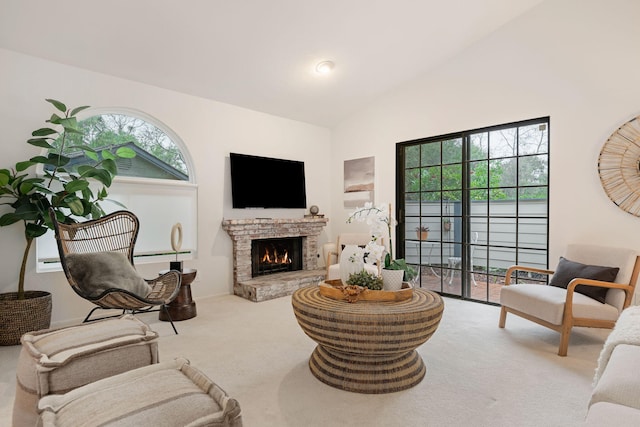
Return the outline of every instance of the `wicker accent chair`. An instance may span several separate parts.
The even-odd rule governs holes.
[[[621,312],[631,304],[640,272],[640,257],[635,249],[620,248],[581,244],[568,245],[555,271],[519,265],[511,266],[506,273],[505,283],[500,294],[501,312],[499,322],[500,329],[505,327],[507,313],[514,314],[561,333],[558,356],[567,356],[570,335],[573,327],[613,328]],[[529,279],[519,278],[512,280],[512,274],[517,271],[534,273],[544,277],[552,276],[550,283],[523,283]],[[601,273],[596,272],[613,268],[619,268],[617,274],[605,272]],[[610,282],[593,277],[609,275]],[[604,293],[599,295],[594,295],[594,291]],[[583,287],[576,290],[579,285]]]
[[[139,229],[139,220],[132,212],[120,210],[94,220],[70,224],[60,223],[57,219],[54,211],[50,209],[50,217],[53,223],[61,263],[67,279],[76,294],[96,305],[85,318],[83,323],[121,315],[104,316],[99,318],[90,319],[93,313],[99,309],[112,310],[121,310],[133,314],[163,310],[170,322],[174,332],[178,334],[177,330],[170,316],[167,306],[177,295],[180,289],[181,281],[180,273],[172,270],[151,280],[143,279],[151,288],[147,296],[139,296],[125,289],[112,288],[108,289],[96,296],[90,296],[81,287],[69,268],[68,256],[72,254],[85,254],[103,252],[119,252],[124,254],[134,268],[133,253]]]

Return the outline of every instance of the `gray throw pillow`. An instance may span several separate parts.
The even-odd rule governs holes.
[[[151,288],[137,272],[124,254],[117,252],[96,252],[98,253],[72,254],[67,256],[67,265],[70,272],[83,292],[92,297],[98,296],[106,290],[113,288],[126,290],[138,296],[145,297],[149,294]]]
[[[549,285],[563,288],[567,288],[570,281],[576,278],[581,278],[590,279],[608,282],[614,282],[619,270],[619,267],[611,267],[587,265],[568,260],[561,256],[559,262]],[[578,285],[574,291],[583,294],[602,303],[605,303],[606,295],[609,288],[583,285]]]

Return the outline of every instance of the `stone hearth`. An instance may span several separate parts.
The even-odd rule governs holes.
[[[257,302],[292,294],[296,290],[304,286],[324,280],[324,269],[318,269],[318,238],[329,219],[322,217],[311,218],[271,219],[266,218],[254,219],[233,219],[223,220],[222,227],[229,235],[233,242],[233,266],[234,294],[248,299]],[[262,239],[292,237],[302,237],[302,269],[297,271],[264,275],[253,278],[251,268],[251,241],[255,239]]]

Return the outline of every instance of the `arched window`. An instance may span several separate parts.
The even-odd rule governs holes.
[[[83,143],[97,149],[114,151],[123,146],[133,149],[136,154],[133,158],[117,158],[118,173],[109,190],[108,200],[100,204],[107,213],[122,209],[133,211],[140,218],[140,230],[136,245],[136,263],[157,262],[179,259],[191,259],[196,256],[197,244],[197,187],[191,159],[185,145],[173,131],[159,121],[141,112],[125,109],[88,109],[78,124],[82,130]],[[54,237],[51,231],[36,241],[37,261],[37,271],[41,272],[61,269]],[[67,135],[67,147],[64,152],[71,160],[66,168],[78,167],[91,161],[83,153],[73,149],[78,135]],[[171,246],[170,236],[172,227],[177,223],[182,224],[183,238],[180,253],[176,255]]]

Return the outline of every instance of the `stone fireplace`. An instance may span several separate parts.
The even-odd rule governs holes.
[[[322,217],[309,217],[311,218],[272,219],[268,218],[250,219],[233,219],[223,220],[222,227],[231,237],[233,244],[233,268],[234,294],[248,299],[257,302],[291,294],[300,287],[323,280],[324,276],[324,269],[318,269],[318,238],[329,219]],[[257,274],[253,266],[253,262],[257,256],[255,252],[256,241],[265,241],[270,242],[274,239],[282,239],[287,240],[294,237],[300,247],[295,256],[299,258],[299,266],[294,269],[279,269],[283,266],[267,267],[270,271],[265,274]]]

